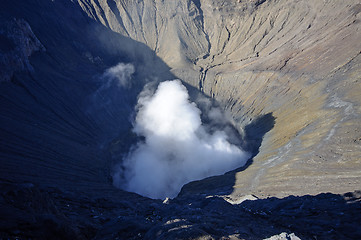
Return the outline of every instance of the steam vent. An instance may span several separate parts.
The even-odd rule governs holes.
[[[361,0],[36,0],[35,0],[2,0],[0,4],[0,239],[248,239],[252,240],[265,239],[280,240],[361,239]]]

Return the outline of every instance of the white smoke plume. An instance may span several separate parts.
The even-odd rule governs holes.
[[[133,65],[128,63],[129,64],[120,63],[116,65],[107,69],[103,75],[103,78],[107,79],[109,84],[114,81],[118,84],[119,87],[131,87],[131,76],[135,71],[135,69]]]
[[[175,197],[185,183],[214,175],[218,175],[244,165],[250,156],[234,144],[229,143],[226,133],[222,131],[216,131],[208,132],[201,122],[201,112],[194,103],[190,102],[187,90],[178,79],[160,83],[156,92],[152,95],[143,92],[140,96],[138,103],[138,111],[133,131],[138,135],[144,137],[144,142],[138,143],[123,161],[123,165],[113,176],[114,184],[118,187],[152,198],[163,199],[167,197]],[[218,112],[211,112],[216,115],[210,117],[220,117]]]

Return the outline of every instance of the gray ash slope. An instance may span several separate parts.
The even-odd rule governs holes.
[[[235,125],[239,131],[259,121],[264,121],[263,116],[270,114],[275,118],[274,127],[265,134],[257,156],[249,167],[235,176],[234,196],[250,193],[283,197],[292,194],[315,194],[327,191],[338,193],[355,190],[355,186],[361,186],[360,171],[360,115],[361,111],[360,86],[360,52],[361,48],[360,13],[361,6],[358,0],[346,3],[339,1],[298,1],[280,0],[258,1],[246,0],[154,1],[148,0],[137,2],[131,1],[79,0],[79,4],[90,17],[122,35],[146,44],[170,67],[173,74],[219,102],[233,117]],[[230,181],[223,177],[221,181]]]
[[[87,239],[167,239],[171,238],[188,239],[194,238],[263,239],[285,232],[306,239],[360,239],[359,226],[360,194],[356,192],[344,195],[326,194],[311,196],[262,199],[233,205],[228,202],[237,202],[242,195],[273,196],[303,195],[324,192],[340,193],[357,190],[360,182],[359,161],[360,68],[359,27],[360,8],[355,1],[349,4],[316,1],[313,8],[302,8],[314,13],[297,28],[293,27],[297,18],[286,17],[291,10],[307,4],[302,2],[283,4],[288,1],[245,1],[240,5],[232,1],[185,1],[162,3],[146,1],[135,4],[131,1],[53,1],[39,0],[27,2],[17,0],[1,4],[0,17],[1,114],[0,119],[1,238],[40,239],[50,238]],[[191,91],[200,90],[212,97],[233,114],[236,128],[249,130],[248,141],[259,146],[254,151],[259,152],[246,168],[236,170],[225,175],[191,183],[184,187],[180,196],[167,204],[113,188],[110,177],[113,149],[121,154],[136,140],[131,131],[130,115],[146,79],[167,80],[176,76],[187,82]],[[100,86],[99,77],[105,70],[119,62],[132,63],[138,69],[133,76],[134,87],[130,89],[107,90],[104,97],[94,103],[93,94]],[[156,23],[157,35],[153,35],[154,26],[142,26],[137,22],[154,23],[161,19],[164,25]],[[240,28],[235,20],[233,9],[242,11],[240,22],[245,29]],[[241,39],[247,26],[253,37]],[[212,29],[217,18],[223,27]],[[277,17],[283,14],[286,20],[278,22]],[[304,34],[303,27],[313,30]],[[283,98],[274,98],[280,93]],[[268,35],[272,31],[280,34]],[[335,18],[330,17],[335,10]]]

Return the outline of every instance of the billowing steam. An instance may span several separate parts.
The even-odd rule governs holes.
[[[131,64],[128,64],[120,63],[116,65],[107,69],[103,75],[103,79],[107,79],[107,81],[108,86],[111,82],[115,82],[117,83],[119,87],[130,87],[131,85],[131,81],[130,83],[131,76],[135,71],[134,66]]]
[[[249,155],[236,146],[229,142],[226,132],[222,130],[210,130],[202,125],[201,112],[194,103],[190,102],[187,90],[178,79],[160,83],[155,93],[151,94],[145,90],[139,97],[138,110],[134,127],[134,132],[139,136],[144,137],[144,141],[137,144],[123,160],[122,166],[113,175],[114,184],[120,188],[153,198],[175,197],[185,183],[214,175],[221,174],[244,165],[248,159]],[[221,118],[220,113],[213,108],[210,118]]]

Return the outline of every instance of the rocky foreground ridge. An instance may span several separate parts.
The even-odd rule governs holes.
[[[358,239],[361,235],[359,226],[361,169],[360,81],[361,59],[360,25],[361,5],[358,1],[288,1],[284,0],[248,1],[190,1],[141,1],[83,0],[75,1],[43,0],[27,1],[16,0],[0,3],[0,182],[0,238],[21,239],[63,238],[76,239],[193,239],[268,239]],[[243,136],[244,146],[254,156],[245,167],[217,176],[186,184],[177,198],[163,202],[113,188],[111,178],[112,168],[137,140],[131,130],[131,120],[138,95],[146,82],[170,80],[178,77],[186,84],[191,95],[200,92],[214,100],[232,116],[234,125]],[[133,64],[132,88],[103,88],[102,78],[104,71],[120,62]]]
[[[115,192],[114,189],[103,189],[94,194],[79,191],[75,192],[62,191],[56,188],[40,189],[36,186],[29,184],[15,185],[1,184],[1,202],[0,237],[4,239],[174,239],[262,239],[283,240],[290,239],[294,240],[303,239],[357,239],[361,236],[361,232],[359,227],[361,206],[360,202],[361,196],[360,192],[348,193],[344,195],[337,195],[328,193],[315,196],[290,196],[281,199],[277,198],[258,199],[252,195],[245,197],[243,202],[235,204],[219,196],[197,195],[185,198],[179,197],[173,200],[162,201],[146,199],[130,193]]]

